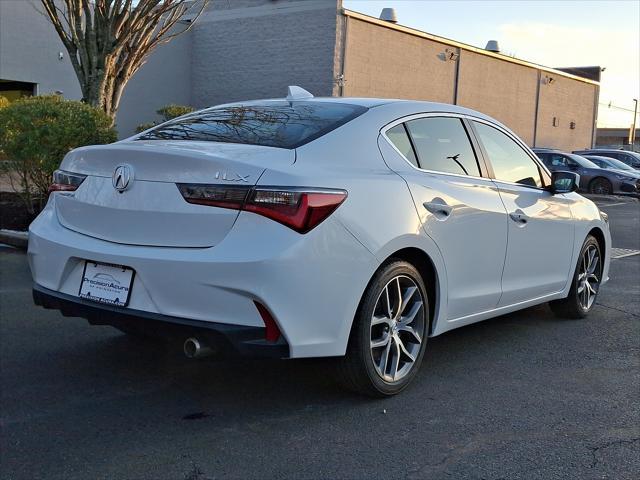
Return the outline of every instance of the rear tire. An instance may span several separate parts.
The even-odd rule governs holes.
[[[589,192],[593,194],[597,194],[608,195],[612,194],[613,188],[611,182],[605,178],[601,177],[597,177],[590,182],[589,187]]]
[[[563,318],[578,319],[586,317],[595,304],[600,285],[602,278],[602,254],[598,243],[595,237],[589,235],[585,240],[579,255],[572,282],[569,294],[567,298],[550,302],[549,306],[556,316]]]
[[[338,379],[343,386],[351,390],[368,396],[381,397],[391,396],[400,392],[406,388],[418,371],[424,355],[429,327],[429,306],[426,288],[420,275],[414,266],[404,261],[392,259],[383,265],[376,273],[370,282],[359,305],[352,328],[345,357],[338,360]]]

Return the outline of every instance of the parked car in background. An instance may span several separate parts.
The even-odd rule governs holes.
[[[609,157],[594,155],[582,155],[586,158],[600,167],[606,169],[623,171],[631,174],[636,175],[640,178],[640,171],[639,171],[619,160]]]
[[[114,144],[79,148],[68,153],[56,173],[47,205],[30,227],[28,252],[36,304],[133,333],[161,334],[182,340],[186,356],[199,357],[229,346],[241,353],[291,358],[337,357],[340,378],[349,388],[375,396],[393,395],[405,388],[418,371],[429,338],[462,326],[546,302],[563,318],[584,318],[593,307],[602,284],[608,280],[611,240],[607,216],[591,201],[575,193],[578,175],[569,171],[550,174],[533,152],[510,130],[486,115],[458,106],[425,102],[353,98],[316,98],[298,87],[291,87],[287,98],[224,105],[191,113]]]
[[[580,190],[591,193],[600,194],[640,194],[640,178],[633,172],[629,173],[618,170],[604,169],[582,156],[557,150],[549,149],[534,148],[533,150],[550,171],[571,171],[580,175]]]
[[[573,151],[574,154],[583,155],[595,155],[613,158],[619,160],[637,170],[640,170],[640,154],[634,152],[616,149],[587,149],[585,150],[579,150]]]

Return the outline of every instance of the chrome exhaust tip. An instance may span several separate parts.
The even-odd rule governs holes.
[[[190,337],[185,340],[183,347],[184,353],[186,357],[191,359],[200,358],[206,357],[215,354],[214,350],[206,345],[196,338]]]

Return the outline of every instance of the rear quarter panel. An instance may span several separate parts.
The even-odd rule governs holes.
[[[405,180],[390,169],[384,161],[378,146],[379,129],[394,118],[387,115],[365,115],[296,150],[296,164],[286,168],[268,168],[259,181],[260,185],[293,185],[342,189],[347,190],[349,196],[331,217],[342,224],[346,230],[372,254],[376,260],[364,274],[352,277],[354,302],[353,315],[370,280],[382,263],[396,252],[405,248],[417,248],[425,252],[431,259],[437,273],[437,300],[435,304],[436,317],[441,317],[439,311],[446,301],[440,302],[446,281],[446,271],[439,250],[433,241],[421,233],[420,220]],[[349,329],[353,318],[348,318]]]

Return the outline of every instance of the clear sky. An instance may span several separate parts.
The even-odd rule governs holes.
[[[489,38],[498,40],[503,53],[551,67],[599,65],[607,69],[602,73],[598,127],[629,127],[633,120],[633,98],[640,98],[640,0],[573,1],[557,0],[521,1],[507,0],[497,1],[463,0],[443,1],[434,0],[343,0],[343,7],[377,17],[384,6],[396,8],[399,24],[418,29],[483,48]]]

